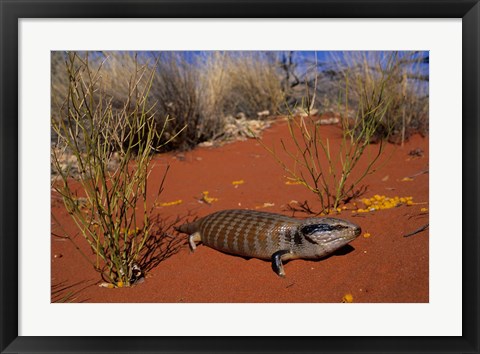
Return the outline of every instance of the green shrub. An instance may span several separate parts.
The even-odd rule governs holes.
[[[348,119],[349,103],[349,82],[347,77],[345,92],[345,113],[341,122],[342,126],[342,138],[340,146],[332,146],[328,138],[323,135],[323,126],[309,114],[303,115],[296,115],[291,112],[287,118],[290,145],[282,139],[281,144],[285,155],[280,155],[273,149],[262,144],[272,155],[288,174],[291,180],[304,186],[317,196],[320,203],[320,211],[314,212],[307,204],[303,204],[303,211],[315,213],[330,213],[338,208],[341,203],[345,203],[360,193],[359,183],[368,175],[374,172],[378,166],[384,147],[383,138],[376,147],[371,145],[372,138],[382,129],[390,129],[386,115],[393,99],[387,95],[386,89],[391,77],[383,74],[374,84],[364,88],[357,97],[358,101],[355,108],[356,116],[354,120]],[[306,98],[300,110],[309,113],[312,106],[311,98]],[[365,167],[360,169],[358,163],[362,157],[368,159]]]
[[[167,169],[156,193],[148,189],[148,177],[152,167],[150,163],[154,152],[160,147],[154,144],[159,141],[170,123],[170,119],[164,119],[164,126],[158,127],[155,119],[154,106],[150,105],[148,98],[154,79],[155,71],[148,66],[136,64],[130,67],[130,76],[125,77],[127,90],[123,103],[116,101],[106,93],[102,64],[92,66],[88,52],[84,57],[72,52],[65,56],[64,69],[68,78],[67,92],[56,99],[56,104],[63,100],[56,115],[52,115],[51,124],[57,140],[52,149],[52,166],[58,177],[52,186],[62,197],[66,208],[95,255],[94,267],[102,276],[105,281],[115,286],[129,286],[141,279],[146,269],[145,257],[152,254],[152,238],[167,238],[163,230],[152,231],[152,213],[155,200],[162,192]],[[65,163],[64,154],[71,156],[69,165]]]

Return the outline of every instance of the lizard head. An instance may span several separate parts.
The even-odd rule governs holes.
[[[361,228],[357,225],[342,219],[330,218],[316,218],[306,219],[299,229],[300,234],[303,236],[307,243],[310,243],[318,249],[316,253],[318,257],[324,256],[344,246],[353,240],[361,234]]]

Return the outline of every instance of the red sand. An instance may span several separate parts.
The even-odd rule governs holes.
[[[336,216],[347,219],[362,226],[363,234],[337,254],[318,261],[295,260],[285,264],[286,278],[282,279],[273,273],[269,262],[227,255],[201,245],[192,254],[184,242],[176,254],[163,261],[148,273],[145,282],[131,288],[108,289],[99,287],[100,276],[70,242],[52,236],[52,301],[95,302],[228,302],[232,303],[255,302],[322,302],[339,303],[346,294],[351,294],[354,302],[429,302],[429,236],[428,229],[410,237],[402,237],[428,223],[428,211],[420,211],[429,205],[428,173],[416,175],[412,181],[402,181],[403,177],[411,176],[428,169],[428,139],[416,135],[402,147],[388,144],[384,154],[388,158],[380,170],[366,177],[361,184],[369,187],[361,197],[371,197],[376,194],[389,196],[412,196],[415,203],[423,203],[369,213],[354,214],[348,209]],[[286,185],[285,173],[268,152],[254,140],[233,142],[217,148],[198,148],[190,152],[157,155],[154,159],[156,166],[150,177],[152,190],[158,187],[166,165],[171,164],[160,202],[168,202],[182,199],[181,204],[156,208],[159,214],[172,220],[178,216],[200,217],[218,210],[236,208],[254,209],[266,205],[261,210],[292,215],[285,207],[291,200],[308,201],[313,208],[318,207],[317,197],[301,185]],[[67,233],[78,234],[73,239],[87,254],[91,253],[61,203],[52,191],[52,211]],[[263,140],[268,147],[274,145],[280,153],[280,139],[289,137],[286,123],[280,122],[263,132]],[[322,127],[329,138],[332,147],[340,143],[340,128],[335,126]],[[198,202],[203,191],[209,191],[209,197],[219,198],[210,205]],[[408,156],[413,149],[421,149],[425,153],[420,157]],[[359,207],[365,207],[357,198],[347,205],[350,209],[355,201]],[[58,226],[52,220],[52,232],[60,232]],[[235,187],[231,182],[240,180],[245,182]],[[305,217],[300,213],[296,213],[296,217]],[[186,235],[174,234],[185,239]],[[360,164],[365,167],[366,158]],[[378,145],[372,145],[374,152]],[[367,232],[372,236],[364,237]]]

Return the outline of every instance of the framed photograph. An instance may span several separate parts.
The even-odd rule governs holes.
[[[478,242],[479,62],[479,1],[284,1],[101,1],[26,1],[2,1],[0,165],[1,353],[92,352],[306,352],[478,353]]]

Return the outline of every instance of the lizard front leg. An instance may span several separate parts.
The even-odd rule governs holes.
[[[294,258],[294,257],[293,253],[289,250],[281,250],[274,253],[271,258],[272,262],[272,268],[275,273],[281,277],[285,277],[285,274],[283,265],[283,261]]]

